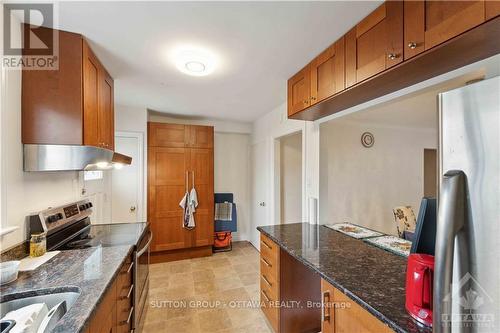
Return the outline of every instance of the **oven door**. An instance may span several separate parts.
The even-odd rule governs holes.
[[[144,310],[147,299],[149,287],[149,275],[150,253],[150,247],[153,235],[149,229],[145,236],[140,242],[135,253],[135,275],[134,273],[135,293],[134,330],[140,333],[144,318]]]

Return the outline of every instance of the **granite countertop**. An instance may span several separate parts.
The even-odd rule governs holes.
[[[432,329],[424,329],[417,325],[407,313],[405,307],[405,287],[407,258],[399,256],[365,243],[361,240],[355,239],[321,225],[313,225],[306,223],[289,224],[257,227],[257,229],[273,240],[284,250],[296,259],[317,273],[323,278],[370,312],[397,332],[407,333],[424,332],[432,332]]]
[[[96,247],[78,250],[69,250],[63,251],[35,270],[30,272],[20,272],[17,280],[1,287],[0,292],[2,299],[8,298],[9,294],[16,293],[30,292],[34,295],[40,294],[42,290],[50,289],[54,292],[61,291],[77,290],[81,293],[73,305],[59,322],[52,332],[58,333],[81,332],[88,326],[90,318],[118,273],[120,268],[134,248],[133,244],[124,246],[102,247]]]

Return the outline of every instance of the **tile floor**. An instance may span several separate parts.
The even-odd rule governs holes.
[[[271,329],[258,305],[260,289],[259,282],[259,252],[247,242],[234,243],[232,252],[217,253],[210,257],[185,260],[151,265],[150,272],[150,290],[144,332],[150,333],[159,332],[192,333],[203,332],[238,333],[242,332],[261,333],[272,333]]]

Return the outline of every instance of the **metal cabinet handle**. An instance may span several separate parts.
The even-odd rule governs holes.
[[[270,287],[272,287],[272,285],[269,281],[265,276],[266,275],[261,275],[262,278],[266,284]]]
[[[433,318],[433,332],[440,333],[451,332],[451,325],[442,322],[442,316],[451,314],[451,302],[444,302],[445,298],[450,295],[452,291],[451,286],[453,275],[453,268],[456,267],[458,275],[460,278],[470,271],[470,253],[472,253],[471,244],[465,235],[469,232],[469,225],[467,207],[467,184],[465,172],[454,170],[446,172],[443,177],[442,184],[442,188],[438,213],[436,237],[434,282],[433,309],[434,313]],[[455,241],[458,252],[458,263],[453,263],[454,255]]]
[[[413,50],[414,49],[418,46],[416,42],[409,42],[408,45],[409,48]]]
[[[272,250],[272,247],[264,241],[261,241],[262,244],[266,246],[264,247],[266,247],[271,250]]]
[[[261,258],[261,260],[266,266],[271,267],[273,266],[267,261],[263,258]]]
[[[134,312],[134,307],[130,307],[132,308],[130,309],[128,317],[126,321],[122,321],[121,320],[120,325],[130,324],[132,318],[133,310]]]
[[[313,96],[312,95],[310,99],[313,101],[315,101],[317,98]]]
[[[308,104],[308,100],[304,100],[303,103],[307,105]]]
[[[261,290],[261,294],[263,295],[267,302],[270,302],[270,300],[268,296],[267,295],[264,290]]]
[[[134,286],[133,283],[130,287],[129,292],[128,290],[127,296],[124,296],[120,298],[122,299],[130,299]]]
[[[323,322],[327,322],[326,321],[330,322],[331,317],[330,306],[330,291],[325,291],[323,294],[323,304],[322,309],[323,315],[322,313],[323,321]]]
[[[134,262],[130,262],[132,263],[130,264],[128,269],[127,270],[127,274],[130,273],[134,265]]]

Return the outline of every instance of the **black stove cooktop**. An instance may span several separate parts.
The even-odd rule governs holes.
[[[147,227],[147,222],[141,222],[139,223],[125,223],[103,224],[90,225],[89,228],[64,244],[57,248],[62,250],[69,249],[78,249],[101,246],[106,247],[122,245],[136,245],[140,239]]]

